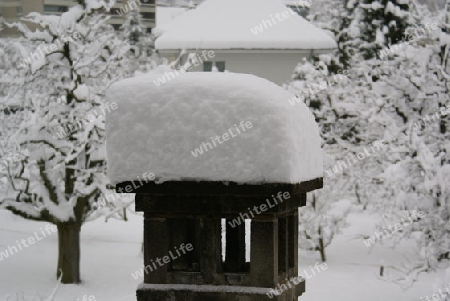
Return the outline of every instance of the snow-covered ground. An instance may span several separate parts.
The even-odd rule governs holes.
[[[349,216],[350,227],[346,228],[343,234],[338,236],[327,250],[329,268],[307,281],[307,293],[300,298],[301,301],[379,301],[383,300],[412,301],[431,294],[433,289],[432,284],[437,275],[421,275],[419,283],[405,292],[396,285],[378,280],[376,276],[379,271],[380,260],[390,263],[399,262],[405,254],[410,253],[413,245],[408,243],[401,244],[398,249],[393,250],[386,246],[378,244],[371,250],[359,239],[355,239],[354,235],[361,234],[373,235],[376,216],[365,213],[354,213]],[[81,268],[83,284],[79,285],[62,285],[57,293],[55,301],[71,301],[82,300],[85,295],[95,297],[97,301],[135,301],[135,289],[141,280],[134,280],[131,273],[142,267],[141,249],[142,235],[142,216],[131,215],[129,223],[110,219],[106,224],[102,218],[87,224],[82,228],[82,251]],[[45,295],[56,285],[55,272],[57,256],[57,235],[54,234],[7,258],[0,261],[0,301],[16,301],[15,297],[6,297],[17,293],[23,293],[27,296]],[[0,252],[10,245],[16,245],[17,240],[26,239],[45,226],[45,224],[22,219],[6,211],[0,211]],[[308,269],[318,261],[318,254],[300,250],[300,270]]]

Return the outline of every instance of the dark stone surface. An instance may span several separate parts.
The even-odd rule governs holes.
[[[318,189],[323,188],[323,179],[320,178],[296,184],[278,183],[246,184],[240,184],[233,182],[228,183],[212,181],[169,181],[158,184],[151,182],[142,182],[143,186],[138,180],[133,181],[127,181],[116,184],[116,192],[120,192],[124,193],[127,186],[130,186],[132,190],[128,189],[129,193],[141,193],[167,195],[202,196],[217,196],[221,195],[236,196],[259,196],[266,197],[281,191],[288,192],[292,195],[296,195]]]
[[[245,197],[237,196],[233,197],[229,196],[206,196],[164,195],[142,194],[136,194],[135,201],[135,205],[136,211],[140,211],[148,213],[158,214],[162,217],[166,216],[175,217],[197,217],[202,215],[217,216],[223,218],[234,218],[243,214],[247,214],[248,218],[253,218],[249,212],[251,209],[255,219],[264,219],[268,216],[270,217],[291,211],[295,211],[298,207],[302,207],[306,205],[306,193],[294,195],[291,194],[289,199],[275,202],[271,196],[265,197],[261,196]],[[261,205],[266,205],[265,211],[261,214],[255,214],[254,207],[260,208]]]
[[[306,205],[306,193],[323,186],[322,178],[299,184],[285,184],[269,183],[257,185],[215,182],[166,182],[162,184],[149,183],[136,189],[136,210],[144,212],[144,266],[150,268],[156,258],[162,258],[182,243],[193,245],[193,251],[176,259],[163,267],[159,267],[145,275],[144,284],[139,287],[137,293],[137,301],[258,301],[262,300],[295,301],[305,290],[305,283],[288,288],[280,295],[271,298],[265,294],[280,284],[286,282],[286,278],[298,276],[298,208]],[[234,229],[227,223],[226,248],[226,260],[222,263],[221,222],[222,217],[230,222],[234,219],[251,219],[251,262],[245,262],[245,229],[243,225]],[[116,190],[133,184],[124,181],[116,186]],[[255,210],[255,206],[259,209],[259,213]],[[285,197],[287,191],[289,198]]]
[[[302,295],[305,290],[304,282],[277,296],[269,297],[265,293],[269,290],[257,292],[248,287],[240,287],[236,286],[230,287],[230,291],[223,291],[219,290],[215,292],[207,291],[198,288],[198,286],[185,286],[182,288],[176,286],[170,287],[152,287],[151,285],[147,285],[144,287],[139,287],[137,291],[137,300],[140,301],[202,301],[264,301],[272,300],[279,301],[297,301],[298,297]]]

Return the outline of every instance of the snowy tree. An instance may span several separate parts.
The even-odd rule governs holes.
[[[108,182],[105,175],[104,124],[104,112],[114,109],[114,104],[102,103],[105,91],[111,83],[126,76],[127,62],[123,59],[129,50],[129,44],[118,39],[112,27],[106,23],[108,17],[98,12],[111,7],[103,1],[86,1],[74,6],[60,16],[42,15],[38,13],[30,13],[23,20],[38,27],[34,32],[22,23],[9,24],[21,32],[30,45],[37,45],[30,52],[18,43],[13,43],[17,51],[24,54],[23,59],[17,66],[23,69],[25,81],[21,88],[25,92],[21,101],[25,116],[16,133],[11,137],[10,142],[16,144],[20,153],[20,160],[9,164],[2,174],[7,186],[1,194],[0,206],[28,219],[53,223],[58,227],[59,253],[57,271],[62,283],[80,283],[80,232],[82,224],[97,210],[96,204],[103,193],[107,193]]]
[[[321,259],[324,263],[327,259],[326,254],[326,249],[331,243],[335,236],[341,233],[343,227],[347,225],[346,219],[351,209],[351,202],[344,199],[335,201],[343,187],[338,185],[345,185],[342,178],[338,178],[336,182],[340,183],[329,184],[329,179],[325,177],[327,184],[322,190],[313,192],[308,194],[307,205],[299,209],[299,231],[300,247],[306,250],[319,252]]]
[[[138,6],[136,9],[133,9],[128,13],[125,21],[120,28],[124,37],[129,39],[132,45],[138,44],[139,42],[146,32],[146,29],[142,22],[142,20]]]
[[[383,213],[383,225],[395,224],[402,218],[402,214],[416,210],[424,211],[426,216],[409,227],[397,232],[392,240],[396,243],[408,237],[415,240],[420,260],[406,262],[389,268],[385,278],[405,286],[411,285],[420,273],[435,270],[450,258],[448,222],[450,215],[448,210],[449,194],[447,186],[450,181],[448,117],[449,97],[449,32],[449,10],[448,5],[438,16],[415,3],[392,2],[364,2],[356,10],[352,22],[365,19],[359,33],[363,52],[366,60],[360,60],[358,54],[354,57],[348,73],[349,80],[343,88],[336,83],[332,89],[321,89],[310,97],[303,97],[311,108],[321,126],[325,152],[331,153],[331,146],[336,149],[336,160],[342,160],[342,154],[354,155],[361,147],[377,139],[384,139],[389,147],[378,155],[362,161],[343,172],[343,177],[347,177],[352,185],[344,186],[349,193],[353,190],[357,199],[364,207],[377,208]],[[301,90],[308,86],[319,85],[321,80],[327,82],[332,64],[318,60],[315,66],[306,64],[295,73],[299,83],[293,82],[289,88],[293,90]],[[376,56],[382,47],[399,42],[408,36],[408,43],[387,58],[382,60]],[[324,184],[336,185],[333,181]],[[358,34],[354,42],[358,43]],[[320,203],[320,197],[315,202]]]
[[[324,249],[340,231],[344,225],[348,210],[335,214],[330,213],[350,202],[354,202],[359,195],[357,190],[365,187],[365,178],[360,175],[373,172],[376,176],[377,156],[372,150],[371,157],[359,159],[361,154],[368,145],[380,139],[380,133],[378,129],[369,127],[367,120],[371,120],[377,115],[375,103],[377,96],[370,88],[370,75],[364,74],[361,67],[348,70],[341,70],[333,74],[328,67],[333,57],[322,55],[316,63],[305,61],[296,68],[293,82],[286,88],[298,96],[296,100],[291,100],[292,106],[298,102],[304,102],[309,106],[317,121],[321,130],[324,151],[332,162],[325,164],[324,187],[321,191],[315,192],[313,198],[308,201],[308,207],[301,211],[301,228],[300,235],[304,245],[307,249],[320,251],[322,260],[326,258]],[[369,170],[365,169],[370,166]]]
[[[428,13],[423,16],[424,23],[435,22],[435,26],[423,32],[421,37],[390,59],[379,65],[378,72],[380,78],[377,88],[385,91],[380,109],[385,115],[385,122],[389,124],[384,136],[389,143],[388,155],[382,172],[376,178],[382,186],[372,195],[375,200],[384,201],[383,205],[395,209],[385,214],[386,223],[397,223],[400,217],[398,212],[419,210],[425,213],[425,217],[417,221],[413,225],[395,233],[394,240],[398,241],[408,238],[414,239],[420,259],[393,267],[386,278],[406,287],[412,285],[420,273],[436,270],[450,258],[450,229],[447,224],[450,217],[450,191],[448,187],[450,180],[450,135],[449,130],[450,60],[450,10],[448,6],[433,20],[427,20]],[[408,30],[416,30],[415,27]]]
[[[448,20],[443,16],[434,16],[418,5],[396,7],[397,3],[362,3],[359,7],[356,2],[347,2],[340,19],[333,24],[340,24],[345,31],[335,33],[340,45],[349,45],[348,49],[356,50],[355,45],[362,45],[363,54],[346,52],[341,47],[335,57],[328,58],[320,57],[313,63],[305,62],[297,68],[293,81],[288,88],[309,105],[321,128],[324,141],[324,150],[338,162],[355,155],[372,142],[381,139],[387,140],[389,148],[342,171],[342,175],[337,176],[329,168],[325,170],[325,189],[315,194],[301,214],[300,238],[307,249],[320,251],[323,259],[325,255],[322,250],[339,230],[341,220],[331,219],[329,213],[334,203],[354,197],[365,208],[382,208],[384,225],[398,222],[402,213],[418,209],[426,213],[425,217],[403,231],[399,231],[394,238],[394,243],[406,238],[415,238],[421,260],[391,267],[385,278],[408,287],[419,273],[436,269],[439,263],[449,258],[448,220],[450,216],[447,205],[449,198],[445,183],[450,183],[449,170],[448,117],[442,113],[448,104],[449,86],[448,39]],[[379,59],[376,54],[382,47],[399,42],[403,37],[413,36],[417,39],[384,61]],[[347,81],[336,72],[336,66],[345,66],[344,62],[348,63]],[[440,23],[439,30],[433,31],[436,21]],[[435,123],[428,121],[427,117],[434,116]]]
[[[130,11],[127,15],[126,19],[120,29],[120,35],[122,39],[127,40],[132,45],[129,53],[130,71],[132,74],[137,71],[147,72],[157,67],[161,59],[158,54],[154,50],[155,39],[154,34],[147,32],[147,28],[143,24],[139,6]]]
[[[327,0],[320,3],[321,9],[321,13],[310,17],[312,22],[319,27],[330,32],[334,35],[337,45],[337,49],[335,52],[334,58],[328,67],[331,72],[336,72],[340,69],[349,69],[353,61],[357,60],[356,54],[357,55],[359,46],[358,41],[360,21],[357,17],[358,4],[359,2],[355,0],[347,0],[341,1]]]
[[[23,70],[17,69],[15,63],[21,59],[20,53],[15,48],[10,46],[13,41],[25,46],[20,39],[0,39],[0,121],[0,172],[4,170],[7,165],[17,159],[18,147],[8,141],[13,134],[18,130],[20,124],[24,118],[24,108],[20,105],[25,93],[21,88],[23,84]]]
[[[360,36],[363,43],[361,45],[365,59],[374,58],[379,50],[389,45],[400,43],[404,39],[407,28],[413,25],[413,18],[411,17],[410,8],[414,6],[414,0],[379,0],[375,1],[369,0],[361,0],[360,4],[361,12],[360,21],[361,19],[361,32]]]

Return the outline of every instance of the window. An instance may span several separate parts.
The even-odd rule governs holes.
[[[67,6],[51,5],[44,5],[44,10],[45,12],[54,13],[60,13],[69,11]]]
[[[215,65],[219,72],[224,72],[225,70],[225,61],[218,61],[214,63],[216,64]]]
[[[145,20],[154,20],[155,18],[155,13],[151,12],[143,12],[145,13],[141,13],[142,18]]]
[[[203,69],[204,72],[211,72],[212,70],[212,64],[214,63],[210,62],[204,62],[203,65],[204,68]]]
[[[119,16],[123,15],[122,11],[118,9],[111,9],[110,12],[111,15],[115,16]]]
[[[120,30],[121,25],[119,24],[112,24],[113,28],[117,31],[118,30]]]
[[[225,61],[218,61],[216,62],[205,62],[203,63],[204,69],[203,71],[206,72],[212,72],[213,70],[213,65],[215,70],[216,68],[218,72],[224,72],[225,70]]]
[[[22,6],[18,6],[17,8],[16,6],[16,16],[22,16]]]

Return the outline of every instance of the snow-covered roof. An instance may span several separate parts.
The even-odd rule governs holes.
[[[166,83],[157,80],[167,76],[167,69],[161,69],[149,74],[120,81],[111,86],[107,94],[107,101],[117,103],[118,108],[107,112],[106,124],[108,163],[108,176],[113,183],[142,179],[144,174],[154,174],[159,181],[178,180],[203,181],[230,181],[240,183],[299,183],[319,178],[323,176],[323,162],[319,130],[314,118],[305,104],[301,103],[291,105],[289,101],[294,96],[279,86],[267,80],[249,74],[190,72],[166,79]]]
[[[175,18],[183,14],[189,10],[187,8],[179,7],[169,7],[157,6],[156,9],[156,26],[162,28],[167,25],[171,23]]]
[[[155,29],[160,35],[155,44],[156,48],[161,50],[192,49],[286,49],[304,50],[317,49],[336,49],[336,43],[326,32],[316,27],[291,10],[279,0],[207,0],[196,8],[176,18],[170,24]],[[258,29],[262,29],[255,34]]]
[[[309,6],[308,4],[313,2],[311,1],[313,0],[282,0],[282,1],[285,5],[294,6]]]

